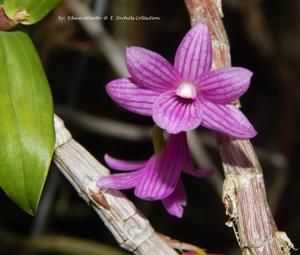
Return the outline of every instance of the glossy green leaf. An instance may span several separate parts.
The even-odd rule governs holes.
[[[3,3],[6,14],[10,19],[15,20],[15,16],[17,12],[25,10],[28,14],[29,15],[27,19],[21,23],[26,25],[36,23],[48,14],[61,0],[3,0]]]
[[[55,140],[53,122],[53,104],[48,82],[36,51],[30,39],[26,33],[18,31],[0,32],[0,140],[0,186],[10,198],[29,214],[33,214],[36,212],[39,200],[47,174],[51,159]]]

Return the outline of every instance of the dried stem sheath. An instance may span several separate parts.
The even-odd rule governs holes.
[[[56,147],[54,155],[54,161],[62,173],[68,180],[76,190],[81,197],[92,207],[114,236],[121,247],[138,255],[177,255],[178,253],[174,250],[154,231],[149,222],[125,196],[121,192],[114,190],[101,190],[95,185],[98,178],[109,174],[109,171],[102,165],[86,150],[72,138],[68,130],[66,129],[62,120],[55,116],[56,142]]]
[[[233,228],[243,255],[285,255],[290,254],[290,250],[294,246],[284,232],[279,232],[277,228],[267,202],[262,170],[254,150],[249,140],[240,140],[231,138],[221,134],[217,134],[218,138],[220,151],[225,175],[225,179],[223,187],[223,201],[225,205],[226,213],[229,217],[227,225]],[[216,0],[184,0],[190,15],[192,26],[201,21],[206,23],[210,29],[213,42],[213,69],[231,65],[230,48],[225,30],[221,18],[222,14],[220,1]]]

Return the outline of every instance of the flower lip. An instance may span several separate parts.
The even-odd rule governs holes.
[[[180,97],[182,98],[189,99],[195,99],[197,95],[197,90],[194,84],[187,82],[182,82],[177,88],[175,94]]]

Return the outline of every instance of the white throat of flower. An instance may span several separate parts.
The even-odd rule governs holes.
[[[187,82],[184,82],[180,84],[176,90],[176,95],[182,97],[182,98],[191,99],[195,99],[197,95],[197,90],[195,86],[195,85],[192,84]]]

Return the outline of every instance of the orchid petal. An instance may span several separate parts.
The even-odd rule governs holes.
[[[174,68],[167,60],[157,53],[151,51],[140,47],[128,47],[126,53],[126,61],[128,70],[133,80],[140,86],[151,90],[163,92],[175,87],[179,79],[179,76],[177,72]]]
[[[251,124],[241,111],[232,105],[217,105],[206,101],[202,102],[204,107],[203,118],[201,125],[206,127],[237,138],[250,138],[254,137],[257,133]]]
[[[184,141],[184,135],[180,134],[176,135],[171,135],[166,145],[162,151],[158,154],[154,155],[148,162],[143,170],[143,173],[135,190],[135,195],[143,199],[152,200],[158,200],[163,199],[169,196],[175,189],[179,180],[183,164],[185,159],[184,152],[181,145]]]
[[[185,152],[185,162],[183,168],[183,172],[184,172],[189,175],[199,178],[203,178],[211,176],[214,172],[213,170],[201,170],[197,169],[193,161],[192,156],[189,150],[187,139],[188,138],[185,138],[185,142],[182,144],[182,148]],[[185,135],[186,137],[186,134]]]
[[[137,184],[138,183],[140,178],[141,172],[137,171],[133,171],[135,172],[117,174],[113,174],[108,176],[104,176],[100,178],[97,182],[97,186],[101,188],[103,187],[108,188],[120,190],[123,189],[127,189],[134,188]]]
[[[156,102],[154,103],[153,112],[153,119],[156,124],[160,127],[167,130],[167,132],[174,134],[184,131],[186,131],[197,128],[201,122],[203,108],[200,104],[200,102],[197,98],[196,100],[180,98],[179,96],[175,95],[174,91],[170,91],[160,95]]]
[[[213,175],[214,171],[210,169],[208,170],[201,170],[197,169],[192,160],[190,160],[186,162],[184,166],[184,170],[183,171],[187,174],[198,178],[202,178],[211,177],[209,176]]]
[[[186,192],[185,191],[184,186],[181,180],[180,180],[174,192],[168,197],[162,200],[162,202],[165,208],[168,212],[170,214],[179,218],[181,218],[183,214],[183,210],[184,210],[183,206],[186,206],[187,202]]]
[[[118,159],[114,158],[107,154],[106,153],[104,157],[105,161],[109,167],[115,170],[128,171],[130,171],[140,169],[144,167],[147,162],[148,161],[131,161]]]
[[[228,104],[236,100],[242,96],[248,89],[250,84],[250,80],[253,74],[252,72],[244,68],[234,67],[229,67],[225,68],[221,68],[205,74],[200,80],[198,83],[201,91],[201,95],[207,100],[214,103],[221,104]]]
[[[208,28],[205,24],[201,23],[195,26],[186,34],[177,50],[174,65],[181,75],[183,79],[191,82],[196,80],[203,74],[207,72],[211,69],[212,59],[212,44]]]
[[[158,97],[159,93],[154,91],[143,89],[138,86],[130,81],[130,79],[124,78],[115,80],[106,85],[106,90],[109,95],[117,104],[126,109],[135,113],[148,116],[152,115],[153,104],[157,97]]]

